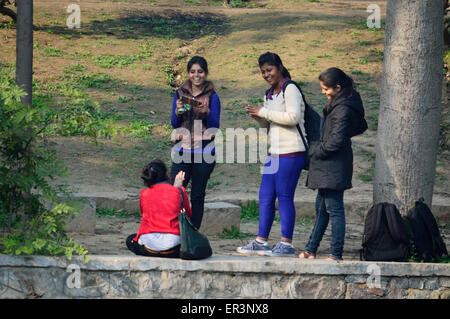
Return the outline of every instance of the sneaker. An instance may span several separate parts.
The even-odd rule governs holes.
[[[279,242],[271,251],[266,254],[266,255],[276,257],[295,257],[295,250],[293,246],[291,245],[287,245],[281,242]]]
[[[255,240],[244,246],[240,247],[237,248],[237,252],[242,254],[249,255],[265,255],[272,250],[270,248],[267,244],[261,244],[259,243]]]

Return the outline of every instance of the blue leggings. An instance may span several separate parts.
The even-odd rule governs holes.
[[[275,201],[278,197],[279,210],[281,225],[282,238],[292,239],[295,222],[295,217],[296,213],[293,199],[300,175],[305,163],[305,156],[301,156],[293,158],[283,158],[268,156],[267,161],[265,165],[259,192],[259,229],[258,236],[262,238],[268,238],[271,229],[275,214]]]

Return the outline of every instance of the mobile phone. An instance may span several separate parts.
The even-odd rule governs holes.
[[[182,96],[182,102],[185,108],[188,108],[197,106],[197,102],[198,103],[195,99],[185,96]],[[187,106],[188,105],[190,106]]]

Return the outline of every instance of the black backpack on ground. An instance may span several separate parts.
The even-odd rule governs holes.
[[[360,251],[360,260],[369,261],[407,261],[410,257],[410,237],[407,231],[407,228],[398,210],[395,205],[388,203],[380,203],[371,207],[365,219],[364,232],[362,242],[362,248]]]
[[[448,254],[445,244],[440,234],[438,226],[432,213],[428,206],[424,203],[424,199],[422,198],[416,201],[414,206],[408,211],[406,219],[408,223],[413,236],[413,241],[418,258],[428,262]]]
[[[288,84],[293,84],[297,87],[301,94],[305,105],[304,124],[306,136],[306,140],[300,128],[299,124],[296,125],[298,131],[301,137],[302,141],[306,148],[307,153],[312,142],[320,140],[321,120],[321,116],[308,104],[302,91],[299,85],[295,81],[289,80],[283,84],[282,89],[284,95],[286,88]],[[305,163],[304,170],[309,170],[309,155],[307,154]],[[270,89],[266,91],[266,97],[270,90]]]

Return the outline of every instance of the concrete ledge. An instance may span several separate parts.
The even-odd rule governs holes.
[[[62,257],[28,256],[14,257],[0,254],[0,298],[22,298],[28,296],[47,298],[182,298],[450,298],[450,264],[371,262],[347,261],[338,263],[321,260],[301,260],[293,258],[247,257],[235,256],[216,256],[200,261],[187,261],[176,259],[150,258],[135,256],[89,256],[90,260],[87,264],[80,257],[75,257],[70,261]],[[375,278],[378,269],[380,274],[378,287],[368,287],[368,278]],[[80,284],[77,288],[72,284],[78,270]]]

